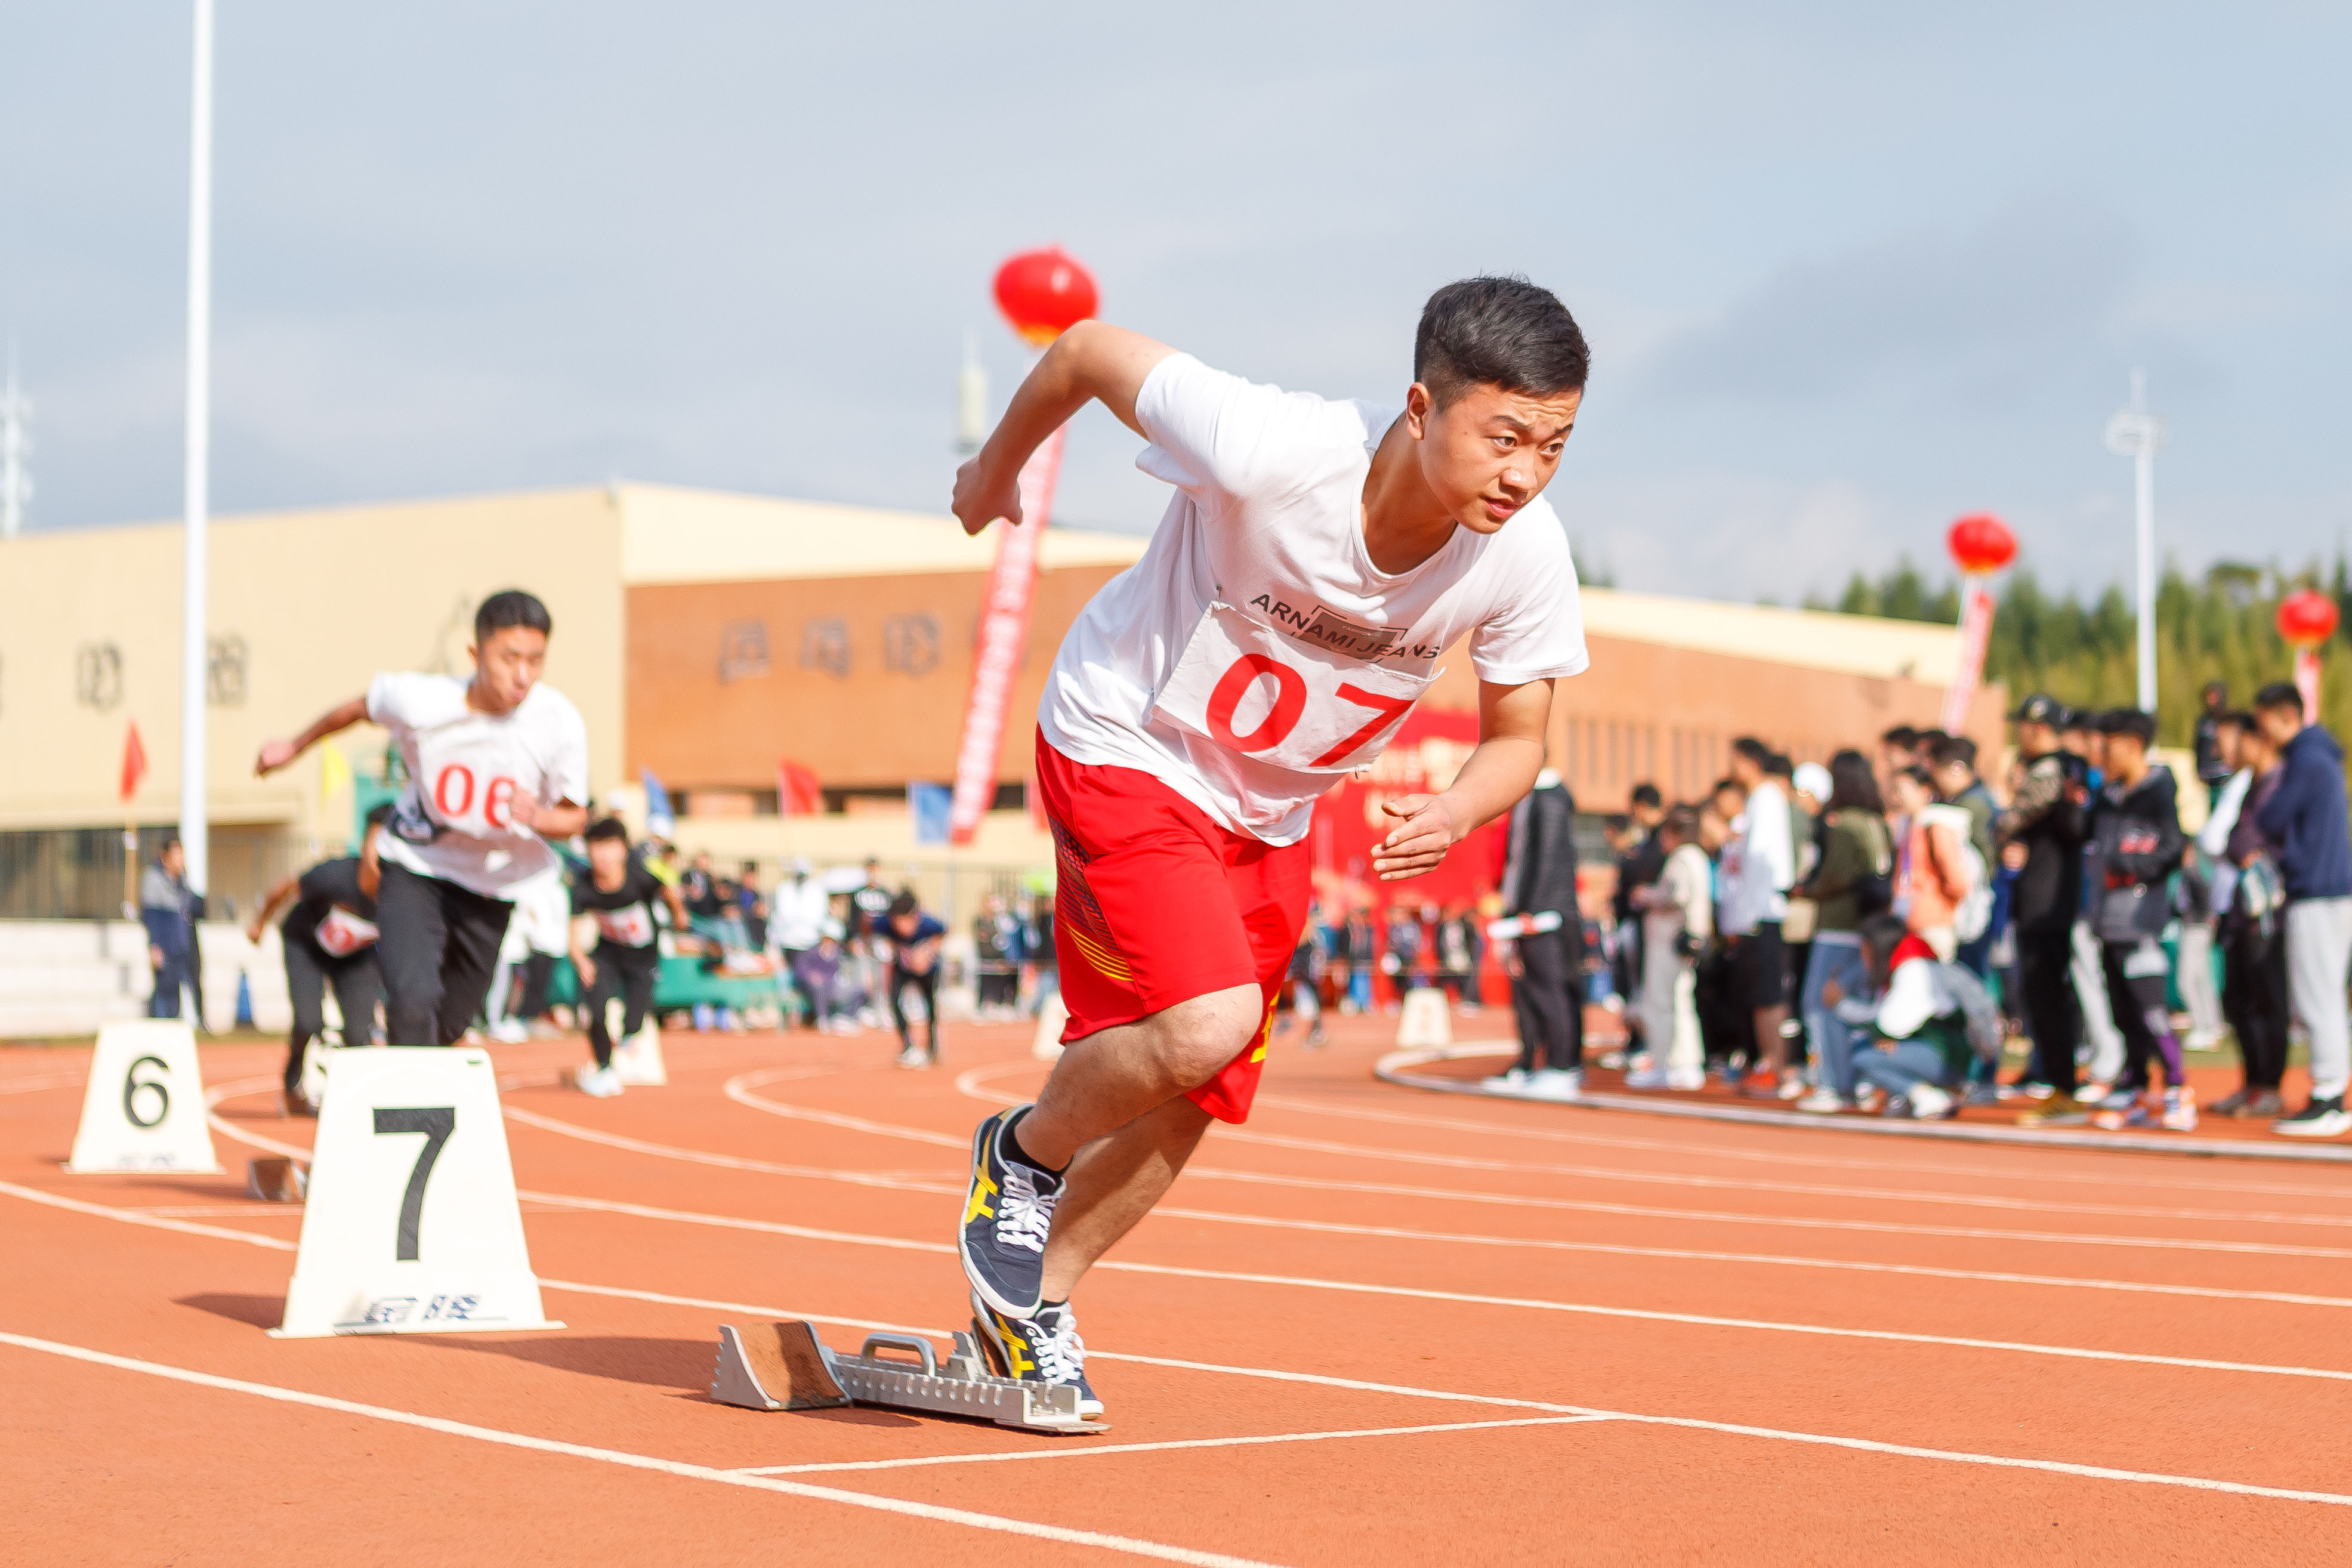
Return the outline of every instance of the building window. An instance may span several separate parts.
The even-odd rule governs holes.
[[[100,710],[111,710],[122,697],[122,658],[118,646],[110,642],[82,645],[78,650],[76,665],[76,700],[82,705]]]
[[[845,680],[851,674],[852,661],[849,636],[845,622],[839,618],[818,618],[804,623],[799,662],[803,668],[820,670]]]
[[[206,674],[206,695],[208,705],[218,707],[242,707],[246,702],[247,685],[247,647],[241,636],[234,635],[209,640]]]
[[[919,679],[937,667],[940,659],[940,630],[938,621],[927,613],[917,613],[889,618],[883,626],[884,657],[887,668]]]
[[[765,676],[771,671],[767,633],[763,619],[729,621],[722,629],[719,677],[722,683]]]

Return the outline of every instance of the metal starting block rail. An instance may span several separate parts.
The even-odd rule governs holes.
[[[971,1333],[954,1332],[951,1353],[941,1364],[929,1340],[919,1335],[880,1331],[867,1335],[856,1356],[834,1352],[824,1344],[809,1321],[797,1321],[755,1325],[746,1331],[722,1324],[711,1395],[719,1403],[761,1411],[815,1409],[861,1404],[909,1411],[988,1419],[1002,1426],[1057,1434],[1091,1434],[1108,1430],[1108,1423],[1079,1416],[1076,1387],[1025,1383],[992,1374]],[[908,1352],[919,1359],[914,1362],[877,1353],[886,1349]]]

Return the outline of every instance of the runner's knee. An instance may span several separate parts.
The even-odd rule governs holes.
[[[1264,1019],[1265,999],[1260,987],[1249,984],[1187,999],[1151,1016],[1155,1044],[1171,1071],[1189,1088],[1207,1081],[1249,1043]]]

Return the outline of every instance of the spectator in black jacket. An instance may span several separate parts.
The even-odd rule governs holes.
[[[1521,1042],[1518,1061],[1495,1086],[1568,1100],[1580,1095],[1582,1058],[1582,924],[1577,899],[1573,799],[1556,771],[1547,768],[1509,815],[1505,871],[1501,889],[1506,917],[1517,919],[1521,927],[1504,965],[1510,977]]]
[[[2047,694],[2035,694],[2012,714],[2026,775],[1995,828],[2005,863],[2018,872],[2011,904],[2021,982],[2020,1005],[2034,1044],[2034,1062],[2022,1084],[2029,1090],[2047,1087],[2048,1098],[2020,1120],[2023,1125],[2077,1124],[2087,1121],[2091,1110],[2076,1100],[2075,1050],[2082,1023],[2069,973],[2073,927],[2081,905],[2085,787],[2083,761],[2060,749],[2060,730],[2066,710]]]
[[[143,870],[141,880],[141,917],[147,936],[152,982],[148,1016],[156,1018],[179,1018],[182,989],[194,987],[194,897],[184,879],[185,858],[181,842],[176,837],[166,839],[154,861]],[[195,1026],[202,1027],[201,994],[198,990]]]
[[[2194,725],[2192,743],[2199,780],[2207,790],[2210,805],[2233,772],[2221,734],[2221,727],[2229,717],[2227,687],[2223,682],[2209,682],[2200,692],[2201,710]]]
[[[2352,967],[2352,824],[2348,826],[2343,752],[2332,735],[2315,724],[2306,726],[2302,697],[2294,686],[2275,682],[2256,693],[2255,714],[2263,732],[2280,749],[2283,771],[2277,786],[2257,813],[2257,826],[2276,848],[2286,896],[2286,956],[2294,1013],[2302,1019],[2308,1034],[2312,1090],[2306,1107],[2273,1125],[2278,1132],[2303,1137],[2335,1137],[2352,1131],[2352,1116],[2342,1104],[2348,1079],[2352,1079],[2352,1021],[2347,1014],[2347,974]]]
[[[2170,1026],[2167,994],[2168,963],[2158,939],[2171,915],[2167,885],[2188,843],[2179,823],[2176,782],[2168,768],[2149,763],[2146,753],[2156,730],[2153,714],[2121,708],[2101,716],[2105,786],[2095,816],[2093,860],[2100,879],[2094,915],[2108,999],[2126,1049],[2124,1070],[2096,1120],[2108,1131],[2159,1123],[2170,1131],[2193,1131],[2198,1118],[2194,1096],[2186,1081],[2179,1044]],[[2146,1103],[2151,1053],[2161,1053],[2166,1085],[2160,1114]]]
[[[2283,774],[2273,748],[2251,712],[2225,713],[2218,729],[2222,755],[2232,770],[2200,837],[2200,847],[2215,865],[2211,902],[2224,958],[2223,1012],[2236,1037],[2243,1070],[2242,1087],[2209,1108],[2211,1114],[2275,1120],[2284,1113],[2280,1087],[2287,1059],[2290,1014],[2283,892],[2273,849],[2255,823]]]

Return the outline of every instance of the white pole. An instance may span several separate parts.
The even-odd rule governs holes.
[[[2137,580],[2137,705],[2141,711],[2153,714],[2157,707],[2156,581],[2152,447],[2145,447],[2136,456]]]
[[[2134,371],[2131,405],[2109,419],[2105,440],[2110,451],[2134,458],[2136,480],[2136,588],[2137,704],[2141,710],[2153,713],[2157,706],[2156,581],[2153,483],[2153,459],[2164,438],[2164,422],[2146,411],[2145,373]]]
[[[208,495],[211,205],[214,21],[214,0],[193,0],[194,18],[185,415],[184,657],[180,834],[186,858],[186,881],[200,894],[208,889],[208,805],[206,795],[207,583],[206,542]]]

